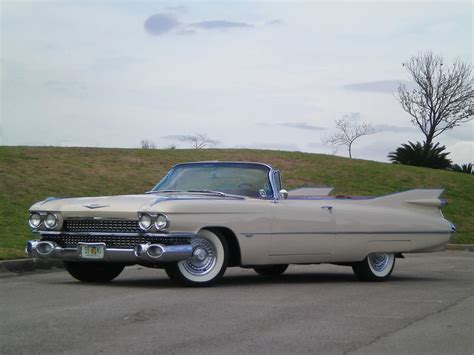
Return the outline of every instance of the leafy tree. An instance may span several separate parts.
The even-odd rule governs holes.
[[[474,168],[471,162],[470,163],[460,165],[456,164],[452,165],[451,169],[454,171],[464,173],[470,174],[474,174]]]
[[[398,90],[398,98],[402,107],[412,118],[412,123],[420,128],[426,138],[426,146],[430,146],[434,138],[446,131],[473,119],[474,110],[473,106],[474,98],[472,71],[472,65],[457,60],[450,66],[445,65],[442,56],[427,52],[412,57],[403,64],[416,88],[410,91],[405,85],[400,84]]]
[[[449,152],[444,152],[446,148],[445,146],[439,146],[439,143],[434,144],[429,144],[417,142],[416,143],[408,142],[408,144],[404,144],[388,155],[388,158],[394,163],[407,165],[420,166],[438,169],[447,169],[451,167],[451,160],[448,158]]]

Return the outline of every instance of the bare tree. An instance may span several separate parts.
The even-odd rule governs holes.
[[[146,139],[142,139],[141,141],[141,145],[142,149],[156,149],[156,145],[150,140]]]
[[[187,135],[181,136],[179,137],[180,141],[185,142],[189,142],[195,150],[196,149],[200,149],[212,147],[216,145],[217,145],[218,141],[210,138],[207,135],[203,134],[195,134],[193,135]]]
[[[336,125],[336,132],[330,136],[322,139],[323,143],[332,145],[336,151],[339,146],[344,146],[347,150],[350,158],[352,159],[352,147],[356,140],[363,136],[371,135],[380,131],[371,125],[373,124],[362,122],[357,122],[357,114],[353,114],[350,116],[346,115],[341,119],[335,121]]]
[[[429,146],[434,138],[446,131],[469,121],[473,118],[473,101],[474,95],[472,74],[472,65],[455,60],[451,67],[446,67],[443,62],[443,58],[430,52],[426,52],[410,58],[404,65],[411,79],[418,86],[411,92],[404,84],[399,84],[398,97],[403,109],[412,117],[412,122],[421,129],[426,138],[425,145]]]

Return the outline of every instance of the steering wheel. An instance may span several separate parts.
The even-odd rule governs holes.
[[[240,189],[244,187],[250,188],[251,189],[257,192],[259,191],[255,188],[255,187],[248,183],[242,183],[238,185],[237,188]]]
[[[255,187],[248,183],[242,183],[237,186],[237,189],[242,190],[247,190],[249,194],[249,196],[254,197],[260,197],[260,193],[259,192]]]

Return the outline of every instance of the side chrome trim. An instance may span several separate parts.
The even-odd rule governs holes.
[[[449,234],[453,232],[446,230],[445,231],[439,230],[435,230],[433,231],[328,231],[306,232],[279,232],[259,233],[249,232],[241,233],[239,234],[244,236],[251,235],[310,235],[331,234],[335,235],[348,234],[356,234],[360,235],[367,234],[371,235],[378,234]]]

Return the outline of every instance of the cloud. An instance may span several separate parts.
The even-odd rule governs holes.
[[[352,91],[365,92],[391,93],[396,92],[398,89],[399,81],[395,80],[382,80],[380,81],[376,81],[357,83],[349,84],[343,86],[343,89]]]
[[[383,124],[379,124],[374,127],[382,132],[404,133],[410,132],[411,133],[415,132],[418,129],[414,126],[399,126]]]
[[[161,138],[169,140],[181,140],[185,138],[186,137],[188,137],[188,135],[165,135],[167,136],[162,136]]]
[[[445,132],[445,134],[449,137],[454,139],[458,139],[464,141],[474,141],[474,121],[471,121],[466,123]]]
[[[77,81],[50,80],[43,82],[43,87],[52,93],[57,94],[64,95],[77,98],[78,97],[83,97],[87,93],[88,89],[86,85],[81,82]]]
[[[237,145],[233,148],[242,149],[254,149],[275,150],[292,151],[296,151],[300,152],[301,150],[299,146],[295,144],[276,143],[262,142],[252,142],[254,143],[243,145]]]
[[[193,35],[197,33],[195,30],[189,29],[184,29],[180,30],[176,33],[179,35],[187,36],[188,35]]]
[[[265,25],[270,25],[268,26],[277,25],[283,25],[286,23],[281,19],[275,19],[271,20],[265,23]]]
[[[278,124],[281,126],[292,128],[307,130],[319,131],[320,130],[325,130],[326,128],[309,124],[305,122],[286,122]]]
[[[261,122],[256,125],[268,127],[277,126],[300,129],[304,130],[308,130],[317,131],[324,130],[327,128],[309,124],[306,122],[284,122],[276,123]]]
[[[159,13],[148,17],[144,23],[145,30],[150,34],[154,36],[160,36],[173,31],[179,35],[192,35],[197,33],[196,29],[203,30],[220,30],[248,28],[254,27],[254,25],[249,23],[224,20],[208,20],[191,23],[185,23],[179,22],[177,18],[173,15],[163,13]]]
[[[242,28],[250,28],[254,26],[253,24],[250,24],[242,22],[238,22],[223,20],[210,20],[206,21],[203,21],[190,24],[189,25],[189,26],[209,30],[219,30],[223,29]]]
[[[163,14],[156,14],[149,17],[144,23],[144,27],[146,31],[150,34],[154,36],[159,36],[164,34],[178,27],[179,23],[175,17],[171,15]]]
[[[184,5],[176,5],[174,6],[168,6],[165,8],[167,11],[179,13],[183,13],[187,12],[187,7]]]

